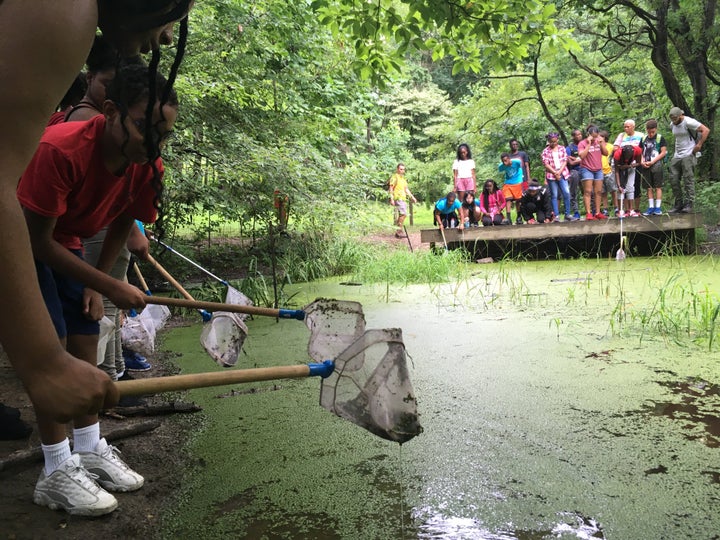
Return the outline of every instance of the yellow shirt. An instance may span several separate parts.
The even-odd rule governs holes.
[[[609,159],[613,154],[614,147],[611,143],[606,143],[608,151],[608,156],[602,155],[602,171],[604,175],[609,175],[612,171],[612,167],[610,166]]]
[[[390,187],[392,191],[392,196],[395,200],[399,200],[403,201],[406,200],[406,190],[408,185],[407,181],[404,176],[394,172],[390,179]]]

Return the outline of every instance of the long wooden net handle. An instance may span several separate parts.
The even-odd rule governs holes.
[[[297,365],[225,371],[151,378],[146,378],[115,382],[116,388],[121,396],[151,394],[163,392],[184,390],[241,383],[256,382],[277,379],[308,377],[311,373],[311,367],[305,363]]]
[[[180,307],[198,309],[204,309],[211,312],[220,311],[284,318],[293,318],[299,320],[304,320],[305,312],[301,310],[294,310],[267,308],[254,306],[247,306],[214,302],[152,296],[145,299],[146,303],[164,305],[174,307]]]

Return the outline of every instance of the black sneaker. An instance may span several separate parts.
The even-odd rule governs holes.
[[[681,212],[684,207],[682,203],[677,203],[679,204],[676,204],[667,212],[671,214]]]
[[[147,406],[147,402],[139,397],[137,396],[121,396],[118,402],[117,407],[143,407]],[[127,369],[123,374],[118,380],[121,381],[135,380],[135,378],[131,376]]]
[[[121,396],[118,402],[117,407],[143,407],[147,406],[147,402],[144,400],[136,396]]]
[[[694,213],[693,205],[691,204],[686,204],[678,211],[681,213]]]
[[[516,225],[521,225],[523,224],[523,220],[522,217],[518,216],[516,219]]]

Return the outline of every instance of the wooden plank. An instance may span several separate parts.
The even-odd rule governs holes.
[[[448,243],[460,243],[480,241],[491,242],[509,240],[536,240],[569,237],[620,234],[620,221],[618,217],[605,220],[583,221],[528,225],[511,225],[488,227],[472,227],[468,229],[445,229],[445,238]],[[664,214],[660,216],[624,218],[622,225],[624,234],[662,232],[697,229],[703,226],[702,213],[681,214]],[[443,238],[438,228],[421,230],[421,242],[443,244]]]

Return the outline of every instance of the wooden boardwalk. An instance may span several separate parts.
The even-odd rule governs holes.
[[[498,258],[505,256],[535,258],[556,258],[586,256],[613,256],[619,247],[620,231],[622,220],[622,234],[627,237],[629,249],[625,248],[628,255],[651,255],[666,251],[678,254],[691,254],[696,252],[695,229],[703,226],[702,214],[697,213],[687,214],[664,214],[659,216],[612,218],[605,220],[566,222],[543,224],[510,225],[489,227],[472,227],[468,229],[445,229],[445,239],[449,249],[463,247],[472,252],[475,258],[491,257]],[[421,230],[421,241],[442,249],[444,241],[439,228]]]

